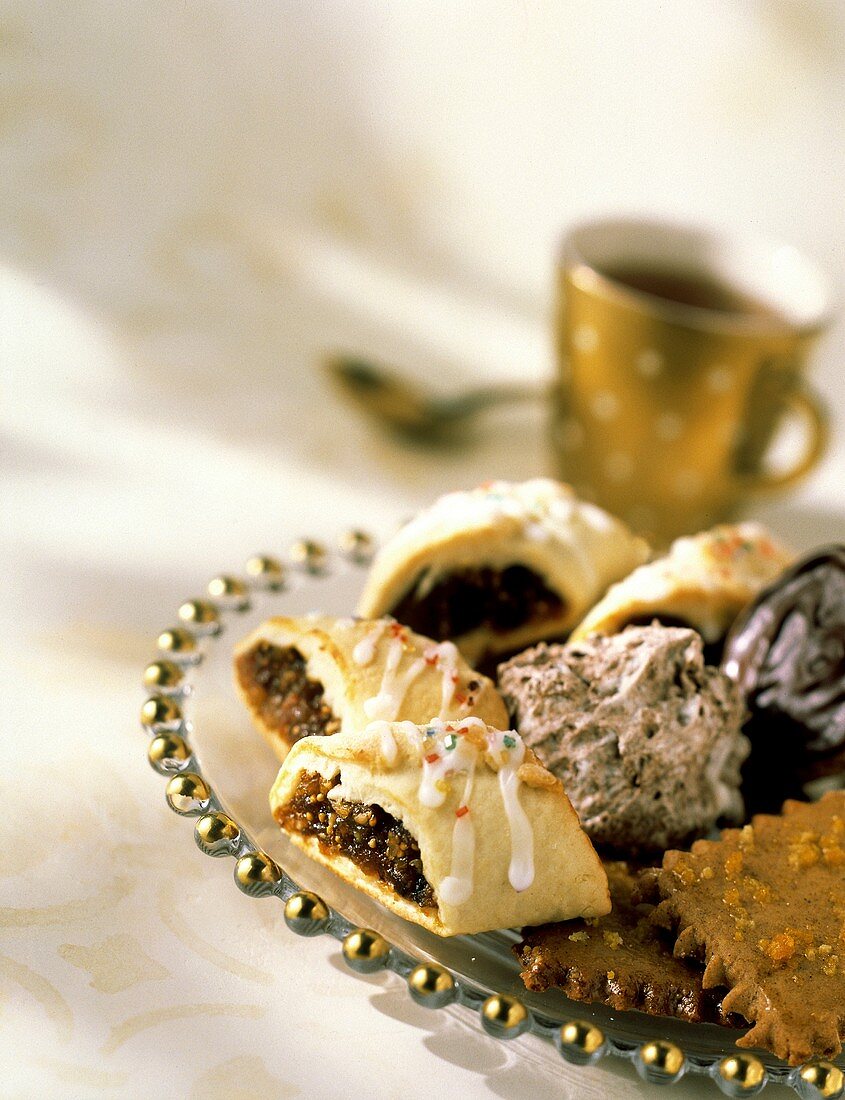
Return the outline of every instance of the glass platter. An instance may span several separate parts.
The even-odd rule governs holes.
[[[267,795],[278,768],[276,758],[252,727],[232,683],[232,650],[238,640],[271,615],[299,615],[314,611],[345,617],[354,611],[372,544],[367,536],[352,531],[340,539],[341,550],[331,553],[315,543],[295,543],[290,552],[291,566],[266,556],[249,559],[244,575],[214,578],[204,595],[179,607],[180,625],[164,631],[158,640],[159,654],[143,675],[148,694],[141,721],[150,736],[149,761],[167,780],[167,802],[178,813],[196,819],[195,838],[203,852],[235,859],[235,884],[247,894],[282,902],[290,930],[305,935],[327,933],[342,941],[344,958],[351,968],[365,973],[387,967],[408,982],[409,995],[424,1006],[474,1012],[485,1032],[497,1039],[512,1039],[528,1030],[552,1042],[565,1060],[586,1066],[607,1057],[628,1059],[644,1079],[655,1084],[675,1083],[687,1074],[707,1075],[728,1096],[753,1096],[769,1082],[784,1083],[806,1098],[842,1096],[842,1061],[789,1068],[765,1052],[745,1052],[734,1046],[736,1032],[711,1025],[689,1023],[570,1001],[557,992],[531,993],[524,988],[511,948],[518,938],[514,931],[442,939],[390,913],[291,846],[270,818]]]

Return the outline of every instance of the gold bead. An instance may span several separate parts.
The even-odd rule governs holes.
[[[424,1007],[433,1008],[441,1008],[455,999],[456,989],[454,979],[450,972],[443,967],[436,964],[420,964],[413,969],[407,978],[410,995],[414,1001]]]
[[[178,704],[171,698],[164,696],[153,696],[145,701],[141,709],[140,716],[141,724],[150,731],[155,732],[178,729],[182,722],[182,713]]]
[[[284,568],[280,561],[270,556],[257,555],[248,559],[245,568],[248,575],[258,585],[273,590],[277,590],[284,586]]]
[[[375,547],[374,539],[365,532],[353,529],[345,532],[338,538],[338,546],[342,555],[355,563],[362,564],[368,562],[373,555]]]
[[[183,603],[178,610],[178,617],[182,622],[193,626],[201,632],[206,633],[213,633],[220,629],[219,615],[215,606],[207,600],[190,600]]]
[[[266,854],[260,851],[254,851],[243,855],[238,859],[235,868],[235,881],[242,891],[252,897],[265,897],[272,894],[282,878],[282,872],[276,863]]]
[[[246,585],[238,578],[226,575],[221,575],[212,579],[207,586],[207,593],[212,599],[221,601],[231,605],[240,610],[245,609],[248,605],[248,595]]]
[[[845,1077],[842,1070],[832,1063],[827,1061],[816,1061],[803,1066],[800,1071],[800,1078],[807,1085],[814,1089],[817,1095],[824,1100],[838,1100],[845,1091]]]
[[[163,652],[168,653],[176,662],[194,663],[198,658],[196,651],[196,639],[190,631],[180,627],[164,630],[159,636],[157,642],[158,648]]]
[[[342,950],[346,961],[351,968],[362,973],[372,973],[383,967],[387,960],[390,950],[390,946],[382,936],[372,930],[359,928],[352,931],[344,938]]]
[[[166,789],[166,797],[169,805],[177,813],[188,816],[197,815],[205,811],[211,792],[204,780],[199,775],[189,772],[174,775],[170,780]]]
[[[191,754],[191,750],[182,736],[174,733],[166,733],[155,736],[150,742],[148,748],[148,758],[153,768],[161,774],[169,774],[177,770],[184,761],[188,760]]]
[[[329,910],[325,903],[315,894],[309,891],[299,891],[289,897],[284,908],[284,917],[289,928],[299,935],[312,936],[322,932],[329,917]]]
[[[765,1067],[756,1056],[745,1054],[736,1054],[723,1058],[718,1064],[718,1073],[723,1080],[731,1084],[735,1095],[751,1095],[761,1089],[766,1077]]]
[[[522,1034],[530,1025],[530,1015],[520,1000],[509,996],[496,994],[488,997],[482,1005],[481,1014],[482,1025],[489,1034],[504,1039],[512,1039]]]
[[[289,549],[289,556],[292,563],[310,573],[319,573],[324,570],[327,558],[327,553],[324,545],[312,540],[302,539],[294,542]]]
[[[663,1082],[678,1079],[683,1073],[685,1069],[685,1056],[677,1045],[668,1041],[656,1040],[645,1044],[639,1049],[636,1060],[638,1068],[645,1079]]]
[[[235,821],[226,814],[220,811],[216,811],[203,815],[198,821],[195,828],[195,839],[198,846],[205,853],[211,856],[218,857],[232,855],[240,840],[240,830]]]
[[[559,1050],[566,1060],[575,1064],[584,1065],[591,1064],[599,1060],[604,1051],[605,1039],[603,1032],[596,1026],[587,1021],[576,1020],[565,1023],[561,1026],[556,1037]]]
[[[180,666],[174,662],[166,660],[159,660],[148,665],[143,674],[143,683],[146,688],[165,693],[179,690],[184,673]]]

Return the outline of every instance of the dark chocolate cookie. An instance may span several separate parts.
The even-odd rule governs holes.
[[[845,744],[845,544],[820,549],[788,569],[743,611],[729,634],[723,664],[724,671],[739,684],[754,715],[787,730],[808,754],[827,753]]]
[[[741,689],[751,716],[745,730],[752,743],[752,754],[744,770],[743,792],[751,809],[775,810],[786,796],[800,795],[803,782],[831,771],[827,765],[845,747],[845,545],[832,545],[813,552],[789,568],[751,603],[737,619],[727,639],[722,669]]]

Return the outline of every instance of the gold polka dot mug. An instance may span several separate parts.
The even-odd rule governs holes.
[[[829,320],[830,296],[824,275],[796,249],[776,242],[645,220],[618,219],[592,222],[575,228],[565,240],[559,272],[559,312],[556,327],[561,374],[553,411],[553,445],[562,475],[584,495],[627,519],[635,527],[660,542],[730,517],[751,493],[791,486],[817,463],[826,445],[827,423],[823,406],[803,380],[808,354]],[[803,444],[786,465],[775,466],[769,457],[783,422],[792,417],[803,422]]]

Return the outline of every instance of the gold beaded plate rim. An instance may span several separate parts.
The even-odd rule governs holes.
[[[352,613],[375,542],[362,531],[345,531],[332,549],[313,539],[297,539],[284,555],[253,554],[241,570],[216,576],[177,607],[170,624],[163,626],[142,677],[141,725],[148,737],[148,759],[164,779],[166,803],[178,814],[193,820],[195,841],[206,855],[233,859],[235,885],[250,896],[282,902],[284,918],[291,931],[304,936],[328,934],[340,941],[343,958],[351,969],[365,974],[386,968],[405,981],[412,1000],[425,1007],[475,1013],[482,1029],[495,1039],[508,1040],[530,1032],[552,1042],[563,1059],[586,1067],[608,1057],[628,1060],[645,1081],[670,1085],[688,1074],[707,1075],[726,1096],[754,1096],[769,1082],[790,1085],[802,1098],[845,1097],[844,1059],[789,1068],[766,1053],[739,1051],[730,1030],[572,1002],[558,993],[532,994],[523,988],[511,947],[517,937],[512,931],[441,939],[383,909],[291,846],[270,819],[266,795],[278,765],[261,739],[254,733],[232,685],[231,664],[233,645],[268,616],[297,615],[316,610],[341,617]]]

